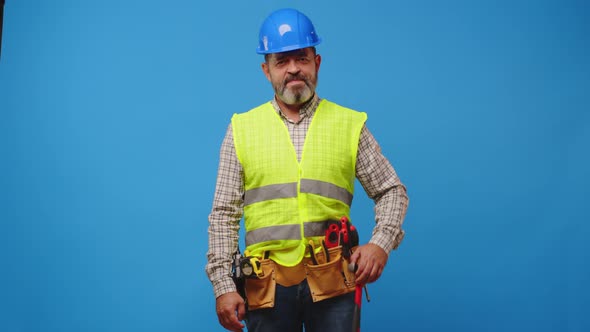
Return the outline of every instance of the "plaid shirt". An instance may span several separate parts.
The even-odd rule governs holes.
[[[207,254],[208,260],[206,271],[212,283],[216,297],[236,289],[231,277],[231,256],[237,249],[240,223],[243,213],[244,184],[242,167],[237,157],[233,141],[232,127],[230,123],[221,147],[217,181],[212,210],[209,216],[209,249]],[[356,165],[356,176],[368,195],[375,203],[375,216],[376,224],[369,242],[378,245],[388,253],[398,247],[404,236],[404,232],[401,228],[408,204],[406,189],[399,179],[393,167],[383,155],[379,145],[367,128],[363,126],[360,137]],[[282,112],[274,99],[271,102],[276,111],[280,114],[288,130],[299,161],[300,159],[306,134],[320,100],[316,95],[300,111],[300,118],[298,122],[290,121]]]

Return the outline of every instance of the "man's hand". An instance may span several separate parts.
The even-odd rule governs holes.
[[[220,324],[229,331],[239,332],[243,331],[244,326],[241,322],[245,316],[245,303],[243,298],[236,292],[231,292],[219,296],[216,300],[216,310]]]
[[[355,275],[357,284],[362,284],[371,283],[377,280],[381,275],[388,259],[387,253],[380,247],[371,243],[370,243],[357,247],[351,257],[351,262],[356,264],[358,268]]]

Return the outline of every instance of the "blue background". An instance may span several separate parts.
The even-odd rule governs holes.
[[[583,0],[527,1],[208,1],[180,0],[56,1],[8,0],[5,7],[4,37],[0,70],[0,331],[221,331],[215,314],[212,288],[204,272],[208,222],[215,182],[219,147],[231,116],[271,99],[273,91],[260,70],[261,57],[255,54],[259,24],[273,9],[295,6],[311,17],[323,42],[318,48],[323,57],[318,90],[320,96],[369,114],[368,125],[406,185],[411,201],[404,227],[408,235],[399,250],[393,253],[382,279],[368,287],[373,301],[363,304],[363,331],[590,331],[589,203],[590,83],[590,4]],[[361,227],[361,240],[368,240],[373,216],[371,203],[359,185],[351,217]]]

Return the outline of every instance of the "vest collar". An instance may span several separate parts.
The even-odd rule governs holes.
[[[316,110],[319,105],[321,98],[317,97],[317,92],[300,110],[300,117],[298,123],[299,123],[306,117],[312,117]],[[270,101],[275,111],[280,115],[282,119],[294,123],[284,115],[277,102],[275,98]]]

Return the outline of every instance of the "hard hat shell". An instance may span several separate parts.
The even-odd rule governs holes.
[[[260,28],[259,37],[259,43],[257,50],[257,54],[266,54],[283,52],[310,47],[318,45],[321,41],[310,19],[302,13],[294,9],[287,8],[285,9],[280,9],[270,14],[265,20]]]

